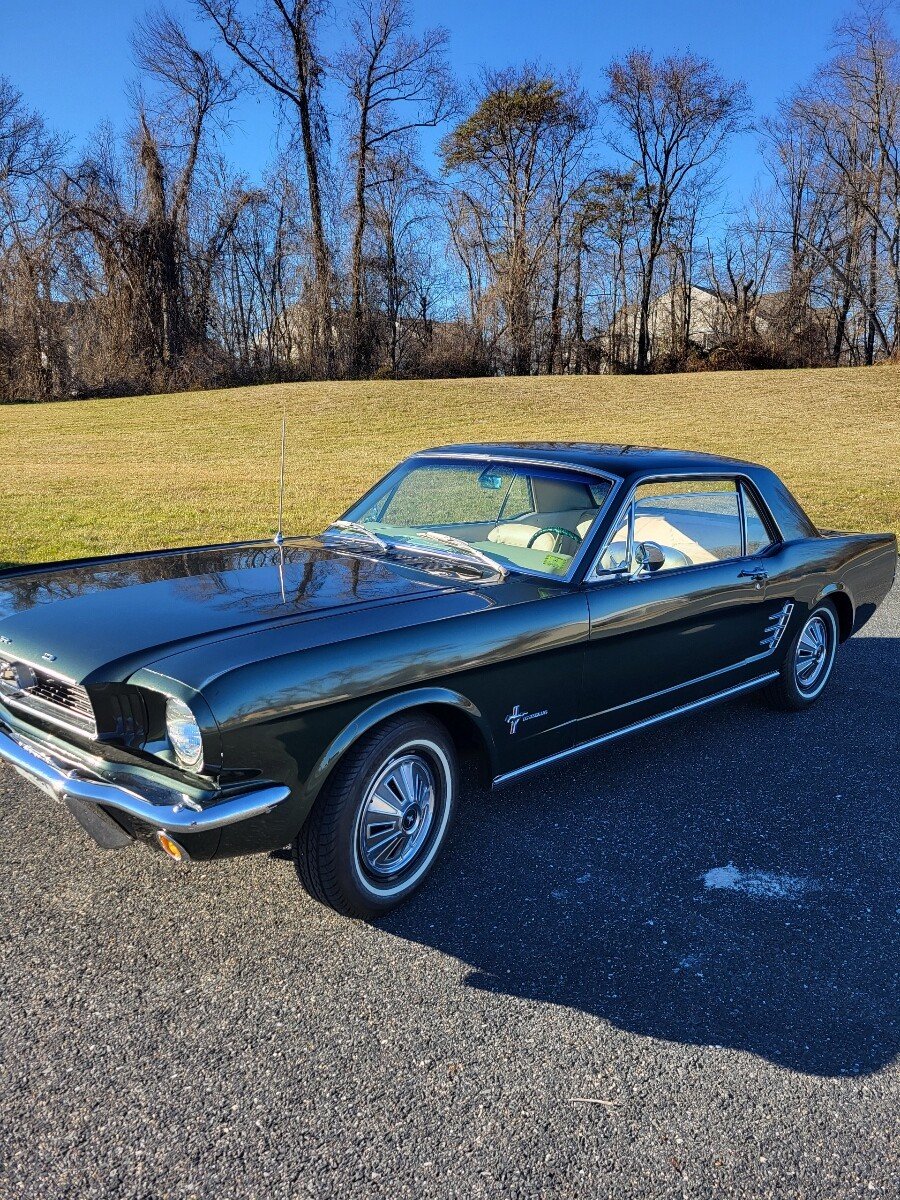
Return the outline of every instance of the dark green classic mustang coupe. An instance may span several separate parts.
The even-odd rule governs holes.
[[[371,918],[391,908],[419,886],[445,842],[457,799],[460,759],[472,758],[493,784],[636,730],[763,685],[778,706],[793,711],[813,703],[828,682],[837,646],[867,621],[891,587],[898,559],[895,536],[820,532],[774,473],[758,465],[699,454],[633,447],[569,444],[454,445],[416,454],[392,472],[319,536],[117,556],[0,572],[0,756],[67,807],[100,845],[111,848],[142,839],[177,860],[204,859],[292,847],[299,878],[313,896],[345,913]]]

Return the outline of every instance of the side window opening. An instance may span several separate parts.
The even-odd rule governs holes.
[[[740,557],[743,552],[742,508],[736,481],[732,479],[703,478],[693,480],[675,479],[638,485],[620,528],[614,534],[601,559],[600,569],[631,572],[638,566],[637,549],[643,544],[650,552],[653,572],[676,569]]]

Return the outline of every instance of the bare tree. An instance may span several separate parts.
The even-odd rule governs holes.
[[[742,217],[727,228],[717,252],[709,251],[707,275],[717,302],[716,338],[719,342],[735,352],[739,363],[751,365],[751,357],[761,352],[765,344],[771,351],[770,326],[777,313],[762,311],[775,264],[778,241],[768,226],[767,200],[760,196]]]
[[[87,237],[104,281],[97,298],[121,329],[120,346],[132,361],[143,363],[143,383],[150,384],[159,371],[168,383],[197,355],[207,352],[211,271],[247,197],[242,188],[232,184],[211,203],[199,201],[204,142],[211,117],[230,102],[233,94],[230,78],[222,73],[212,55],[195,50],[174,18],[162,12],[140,24],[134,41],[137,63],[162,86],[152,103],[139,94],[129,167],[124,174],[110,135],[98,137],[93,151],[65,179],[59,194],[72,238]],[[135,171],[135,188],[127,184],[129,170]]]
[[[412,33],[412,17],[406,0],[358,0],[350,23],[352,42],[337,59],[337,74],[346,87],[354,109],[351,121],[351,152],[354,169],[352,245],[350,267],[350,341],[349,354],[351,374],[358,375],[369,369],[363,332],[363,244],[367,226],[368,191],[395,176],[399,140],[418,128],[434,128],[452,116],[455,105],[455,89],[445,55],[449,34],[442,28],[429,29],[419,38]]]
[[[332,378],[336,367],[333,319],[333,259],[327,236],[324,197],[324,177],[327,171],[328,126],[321,95],[326,65],[317,43],[318,29],[325,11],[325,0],[260,0],[247,12],[238,0],[194,0],[199,11],[212,22],[225,43],[243,65],[284,104],[289,105],[296,117],[306,176],[314,273],[313,338],[310,359],[322,358],[321,372]]]
[[[634,265],[644,233],[643,218],[644,202],[635,172],[605,169],[596,173],[578,193],[573,228],[573,241],[576,249],[574,277],[574,322],[576,345],[576,369],[604,367],[615,370],[633,368],[635,344],[633,289]],[[600,344],[586,357],[586,310],[591,294],[600,328]]]
[[[569,80],[567,100],[568,110],[567,119],[557,123],[552,136],[554,146],[551,152],[552,180],[549,197],[552,232],[549,271],[550,300],[544,369],[549,373],[563,370],[564,315],[569,306],[569,298],[564,293],[567,279],[576,267],[578,228],[578,199],[582,194],[591,172],[586,160],[596,121],[596,107],[585,91]]]
[[[214,308],[217,333],[240,379],[260,381],[295,378],[302,374],[301,347],[307,340],[298,327],[305,309],[299,304],[304,286],[303,272],[305,257],[295,180],[288,159],[279,162],[259,192],[254,193],[242,211],[216,265],[213,279],[217,301]]]
[[[852,297],[860,304],[865,322],[863,360],[871,364],[878,350],[887,356],[900,350],[900,153],[900,44],[886,23],[887,5],[865,5],[838,26],[838,54],[817,73],[811,84],[794,95],[790,106],[797,122],[808,130],[826,166],[826,187],[841,197],[842,223],[847,236],[816,248],[826,257],[827,269],[842,282],[844,301],[839,321],[844,330]]]
[[[608,67],[606,101],[613,123],[609,142],[637,175],[644,199],[647,240],[641,248],[641,282],[636,367],[640,372],[647,369],[650,346],[650,313],[656,266],[664,247],[667,221],[675,198],[688,181],[694,182],[713,171],[730,136],[743,127],[749,108],[744,84],[726,81],[709,61],[690,54],[668,56],[656,62],[650,52],[634,50]]]
[[[63,150],[61,140],[49,133],[40,115],[28,108],[9,80],[0,75],[0,400],[20,398],[46,399],[64,390],[68,381],[68,361],[53,289],[59,254],[59,211],[48,188]]]

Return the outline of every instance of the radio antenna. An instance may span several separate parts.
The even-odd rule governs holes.
[[[283,533],[283,508],[285,473],[285,457],[286,423],[285,403],[283,399],[282,411],[281,432],[280,463],[280,472],[278,506],[278,520],[277,531],[273,540],[276,545],[281,546],[284,540]]]

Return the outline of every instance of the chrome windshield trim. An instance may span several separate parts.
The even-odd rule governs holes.
[[[482,452],[476,453],[454,453],[437,450],[416,452],[398,464],[349,507],[346,512],[353,511],[390,477],[408,462],[425,462],[435,459],[450,461],[496,463],[501,466],[516,467],[538,467],[550,470],[557,469],[595,477],[604,480],[611,485],[602,505],[598,509],[590,530],[574,556],[567,572],[561,575],[533,570],[506,559],[499,566],[508,573],[525,575],[550,582],[571,583],[585,559],[596,529],[608,512],[618,492],[624,481],[622,477],[596,467],[574,463],[564,463],[551,460],[525,457],[498,456]]]
[[[434,458],[465,461],[483,461],[500,465],[511,464],[517,466],[533,466],[554,469],[566,470],[582,474],[587,474],[612,481],[621,482],[622,477],[608,471],[588,465],[547,459],[491,454],[483,452],[473,453],[456,453],[437,450],[417,452],[404,461],[425,460]]]
[[[493,778],[493,785],[499,785],[531,771],[616,739],[706,706],[764,685],[778,677],[780,672],[772,671],[746,682],[674,708],[597,737]]]
[[[67,762],[50,751],[32,749],[16,739],[10,731],[0,727],[0,758],[45,792],[63,800],[70,798],[120,811],[157,829],[187,833],[198,833],[223,827],[269,812],[290,796],[290,789],[284,786],[271,786],[226,798],[201,809],[175,788],[159,787],[155,790],[165,797],[162,803],[154,802],[135,790],[107,782]]]

